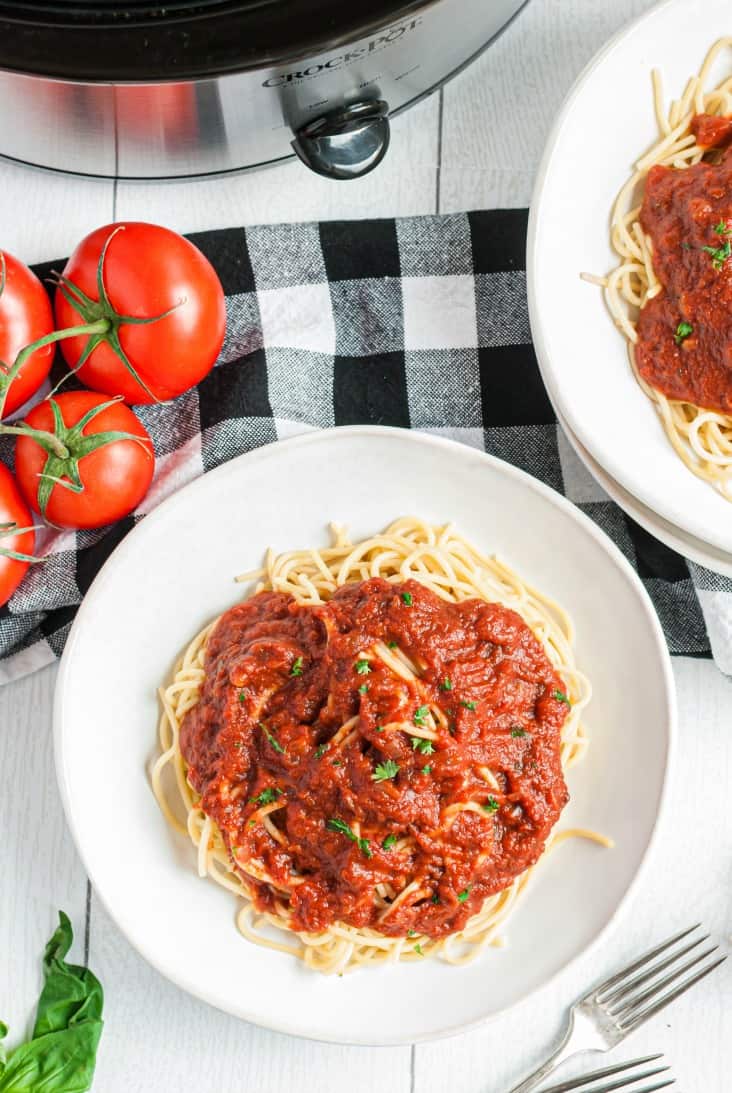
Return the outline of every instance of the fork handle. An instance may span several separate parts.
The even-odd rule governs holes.
[[[578,1053],[578,1048],[572,1044],[572,1034],[574,1030],[574,1023],[571,1019],[567,1029],[555,1050],[543,1064],[528,1076],[518,1085],[512,1088],[508,1093],[529,1093],[537,1087],[542,1081],[556,1070],[565,1060]]]

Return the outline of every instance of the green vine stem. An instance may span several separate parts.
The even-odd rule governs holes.
[[[29,532],[35,532],[41,529],[36,525],[25,527],[19,527],[14,523],[0,523],[0,540],[11,537],[14,538]],[[6,557],[20,562],[24,562],[28,564],[36,564],[44,560],[44,558],[26,554],[3,547],[0,542],[0,556]]]
[[[58,331],[54,331],[21,349],[12,365],[8,366],[0,361],[0,423],[2,418],[8,391],[10,386],[17,376],[25,363],[36,351],[66,338],[83,335],[98,336],[108,332],[111,327],[110,321],[104,317],[93,322],[68,328]],[[0,424],[0,433],[10,431],[10,427]]]

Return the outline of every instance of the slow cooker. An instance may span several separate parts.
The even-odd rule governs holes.
[[[480,53],[521,8],[525,0],[174,0],[164,3],[130,0],[124,6],[104,0],[0,0],[0,155],[47,168],[106,177],[149,179],[214,174],[281,161],[294,153],[311,169],[335,179],[355,178],[376,167],[389,145],[389,118],[431,92]]]

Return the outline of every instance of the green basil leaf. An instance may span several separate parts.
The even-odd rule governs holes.
[[[97,1048],[102,1030],[102,1021],[87,1021],[70,1028],[47,1034],[21,1045],[11,1053],[0,1078],[0,1093],[85,1093],[90,1089],[93,1078]]]
[[[59,912],[60,925],[46,946],[43,962],[45,981],[38,1003],[33,1040],[50,1032],[58,1031],[86,1020],[99,1020],[102,1014],[103,1002],[102,988],[96,977],[86,968],[66,963],[64,959],[72,944],[73,936],[70,921],[64,913]]]
[[[7,1055],[0,1043],[0,1093],[85,1093],[90,1089],[94,1073],[97,1049],[102,1031],[103,992],[100,983],[89,969],[65,963],[65,959],[74,938],[68,916],[59,912],[59,926],[46,946],[43,963],[44,984],[38,1003],[32,1039],[16,1048]],[[7,1035],[7,1028],[0,1022],[0,1041]]]
[[[12,1052],[0,1079],[0,1093],[85,1093],[90,1089],[94,1073],[96,1052],[102,1030],[102,1021],[88,1021],[71,1028],[48,1034],[23,1044]]]

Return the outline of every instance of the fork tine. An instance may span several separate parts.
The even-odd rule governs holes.
[[[660,961],[647,971],[643,971],[626,983],[622,983],[608,995],[598,999],[603,1006],[610,1007],[617,1001],[621,999],[636,987],[648,981],[666,968],[675,963],[705,941],[711,936],[707,934],[678,951],[673,953],[662,961]]]
[[[660,1067],[633,1075],[628,1074],[615,1081],[598,1086],[593,1085],[591,1089],[587,1088],[586,1093],[613,1093],[613,1091],[626,1090],[636,1083],[646,1078],[652,1077],[668,1071],[670,1067]],[[597,1073],[584,1076],[584,1083],[597,1081]],[[545,1092],[551,1093],[551,1090]]]
[[[671,1079],[651,1086],[647,1086],[642,1089],[635,1091],[635,1093],[654,1093],[659,1090],[663,1089],[675,1084],[675,1079]],[[594,1093],[603,1093],[602,1089],[594,1091]],[[589,1093],[593,1093],[593,1091],[589,1091]]]
[[[711,955],[718,951],[718,947],[714,945],[678,968],[674,969],[660,980],[652,983],[645,991],[630,998],[620,998],[615,1007],[610,1007],[608,1012],[622,1022],[623,1017],[627,1017],[644,1003],[657,996],[668,986],[677,981],[689,970]],[[653,978],[656,973],[652,971],[648,973],[647,979]]]
[[[727,957],[723,956],[711,964],[692,975],[674,989],[666,994],[654,1004],[643,1010],[626,1023],[619,1022],[620,1030],[625,1034],[637,1028],[647,1020],[663,1009],[667,1005],[709,974],[726,961]]]
[[[682,931],[651,949],[620,971],[609,978],[591,991],[589,997],[601,995],[673,945],[689,935],[695,930],[700,928],[701,924],[697,922],[694,926]]]
[[[661,1059],[664,1056],[660,1053],[653,1055],[619,1063],[567,1081],[552,1086],[541,1093],[567,1093],[591,1082],[615,1075],[624,1071]],[[643,1077],[649,1076],[649,1071],[634,1078],[627,1074],[624,1080],[635,1081]],[[650,1073],[660,1073],[658,1070]],[[669,1068],[665,1067],[660,1070],[666,1070]],[[597,1091],[590,1091],[590,1093],[597,1093]]]

